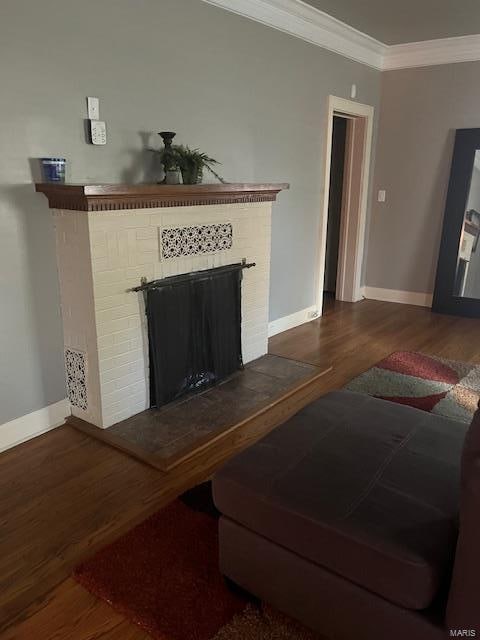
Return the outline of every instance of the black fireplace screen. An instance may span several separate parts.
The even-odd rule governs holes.
[[[163,405],[188,392],[199,391],[223,379],[242,367],[241,336],[241,289],[242,267],[251,265],[231,265],[226,267],[164,279],[146,287],[146,309],[148,324],[150,363],[150,399],[152,407]]]

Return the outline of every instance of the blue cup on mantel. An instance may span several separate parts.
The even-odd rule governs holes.
[[[41,158],[41,162],[44,182],[53,183],[65,183],[65,178],[66,158]]]

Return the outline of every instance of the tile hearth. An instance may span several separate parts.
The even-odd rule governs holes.
[[[168,470],[204,447],[260,414],[265,413],[306,386],[312,384],[327,371],[316,366],[273,355],[266,355],[246,365],[244,370],[236,373],[224,382],[197,395],[191,395],[158,409],[151,409],[138,414],[105,430],[100,430],[76,418],[70,419],[73,425],[108,443],[125,451],[161,470]]]

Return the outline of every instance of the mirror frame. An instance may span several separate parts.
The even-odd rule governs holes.
[[[449,183],[444,216],[441,242],[437,268],[435,287],[432,308],[434,312],[471,317],[480,317],[480,299],[456,296],[454,294],[460,239],[469,196],[476,150],[480,150],[480,127],[470,129],[457,129],[456,134]]]

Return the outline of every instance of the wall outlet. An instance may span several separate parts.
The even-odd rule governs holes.
[[[90,120],[90,133],[91,143],[95,145],[106,145],[106,124],[104,121],[96,120]]]
[[[382,202],[382,203],[386,201],[386,191],[384,190],[379,190],[378,192],[378,196],[377,198],[378,202]]]

